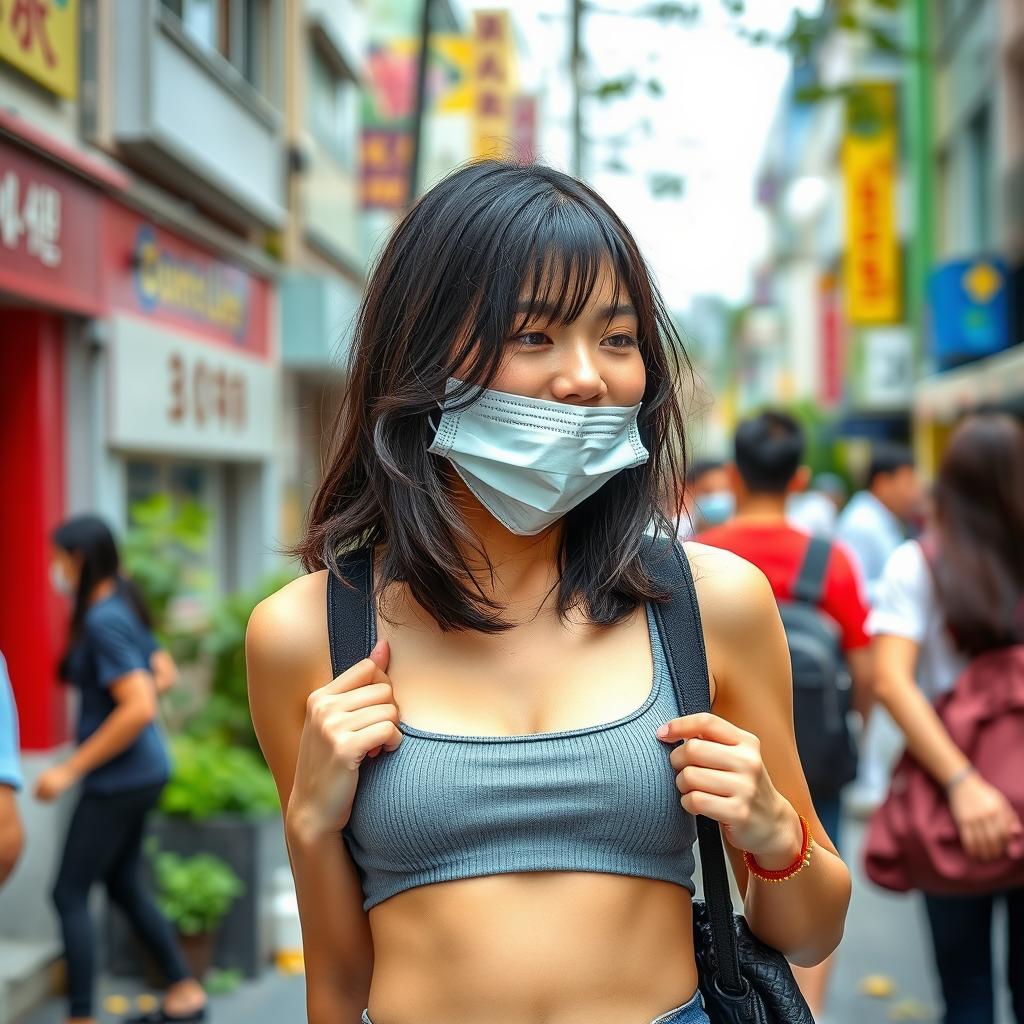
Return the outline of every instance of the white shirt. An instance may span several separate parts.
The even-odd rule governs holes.
[[[917,669],[917,682],[927,697],[932,701],[952,689],[958,677],[967,666],[968,660],[956,650],[947,631],[945,619],[938,604],[932,576],[922,549],[916,541],[908,541],[897,548],[888,561],[878,585],[878,599],[868,619],[867,632],[871,635],[896,635],[915,641],[920,647]]]
[[[844,542],[853,553],[866,586],[869,602],[873,606],[877,603],[879,587],[886,564],[889,558],[905,539],[905,532],[902,523],[881,501],[868,491],[861,491],[854,496],[840,515],[836,526],[836,537]]]

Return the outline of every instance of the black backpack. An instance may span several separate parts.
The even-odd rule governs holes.
[[[828,540],[816,537],[811,542],[793,589],[793,599],[778,603],[787,638],[792,666],[796,739],[805,775],[812,794],[819,797],[833,797],[857,775],[857,750],[850,724],[851,698],[851,679],[842,648],[840,626],[820,608],[827,568],[832,548]]]

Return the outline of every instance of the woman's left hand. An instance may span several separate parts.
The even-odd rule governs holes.
[[[695,815],[703,815],[719,822],[728,841],[739,850],[749,852],[766,870],[783,870],[795,861],[802,847],[802,827],[796,810],[775,788],[762,759],[758,737],[713,714],[703,713],[672,719],[658,730],[658,738],[667,743],[683,740],[670,754],[670,762],[676,773],[676,782],[684,809]]]
[[[66,790],[75,784],[78,780],[76,775],[68,766],[58,764],[44,771],[37,779],[34,792],[36,799],[45,802],[50,802],[56,799]]]

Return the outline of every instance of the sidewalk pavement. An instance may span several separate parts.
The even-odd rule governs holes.
[[[844,822],[843,851],[855,874],[854,896],[844,941],[838,953],[828,1009],[819,1024],[889,1024],[894,1021],[938,1022],[940,1003],[931,969],[929,940],[919,901],[915,896],[900,896],[882,892],[865,882],[859,867],[863,823],[849,819]],[[232,994],[211,996],[210,1024],[301,1024],[305,1019],[303,978],[268,971],[261,979],[241,984]],[[100,982],[101,1004],[112,996],[124,996],[133,1001],[146,991],[139,982],[105,978]],[[64,1024],[62,1000],[53,999],[17,1024]],[[994,1024],[1011,1024],[1008,994],[1003,988],[1000,1009]],[[129,1009],[135,1012],[135,1005],[99,1014],[100,1024],[114,1024]],[[862,990],[867,978],[875,979],[876,991],[890,990],[887,996],[870,996]],[[1005,948],[997,948],[997,962],[1005,964]]]

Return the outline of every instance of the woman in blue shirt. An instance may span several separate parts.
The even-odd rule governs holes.
[[[60,917],[67,963],[71,1024],[93,1024],[94,936],[88,908],[89,891],[94,883],[103,879],[110,899],[123,910],[164,973],[169,986],[162,1008],[132,1020],[138,1023],[205,1020],[205,993],[190,973],[167,922],[143,888],[140,875],[142,842],[147,814],[156,805],[169,775],[169,757],[155,721],[157,676],[166,682],[170,658],[158,648],[143,600],[135,587],[120,574],[118,551],[108,527],[95,516],[77,516],[54,530],[51,569],[54,585],[74,601],[69,640],[60,675],[80,690],[76,749],[67,759],[43,773],[36,784],[36,797],[49,801],[79,781],[82,789],[69,826],[64,853],[52,896]]]

